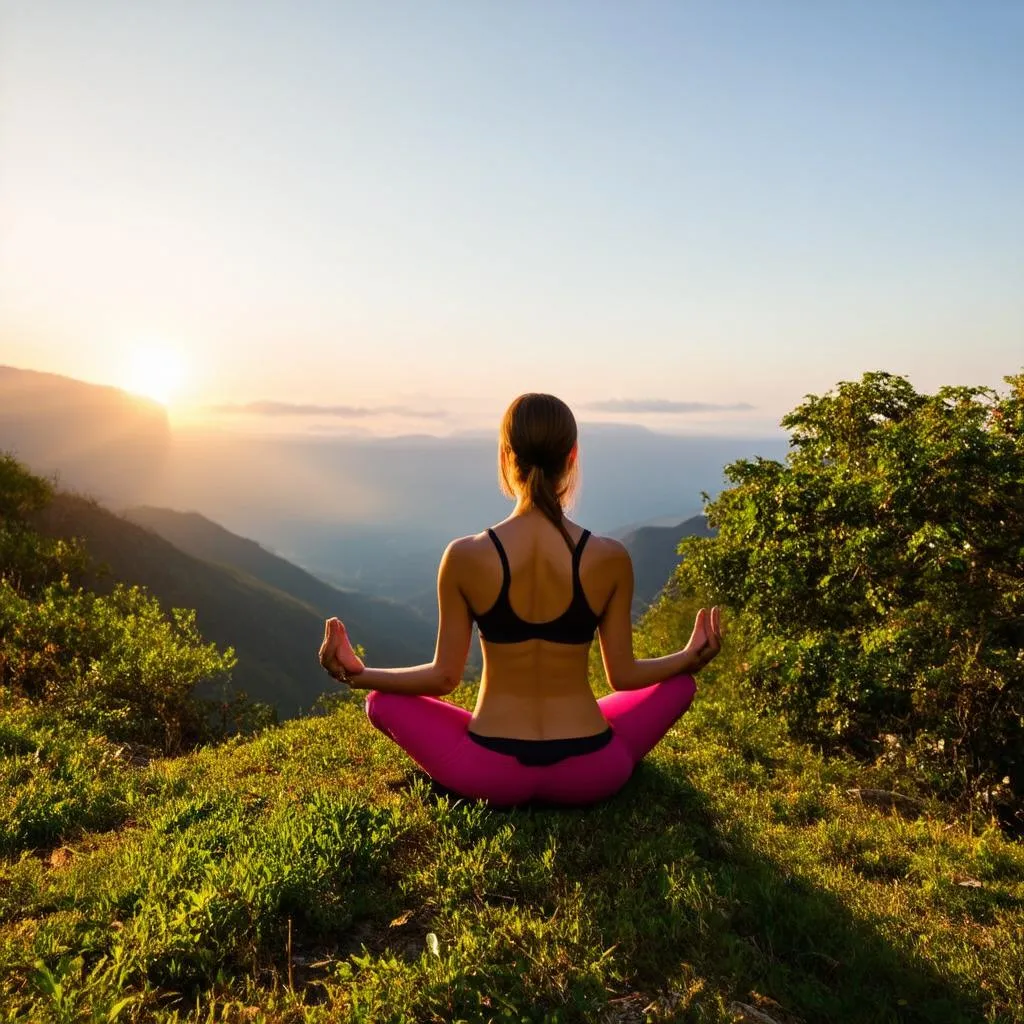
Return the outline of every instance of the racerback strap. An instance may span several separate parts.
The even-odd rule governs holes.
[[[503,579],[502,590],[509,588],[511,579],[510,567],[506,552],[498,537],[493,529],[488,528],[488,533],[498,552],[501,561],[503,572]]]

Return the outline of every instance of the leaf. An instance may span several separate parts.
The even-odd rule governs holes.
[[[122,999],[110,1007],[107,1014],[107,1020],[108,1024],[112,1024],[117,1019],[121,1012],[133,1003],[136,997],[133,995]]]

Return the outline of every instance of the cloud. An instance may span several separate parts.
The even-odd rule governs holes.
[[[607,399],[586,404],[582,407],[594,411],[617,413],[662,413],[685,414],[691,413],[745,411],[756,408],[748,403],[720,404],[662,399]]]
[[[221,415],[249,415],[271,417],[329,417],[347,419],[360,419],[389,415],[425,419],[444,419],[449,415],[441,410],[418,409],[402,405],[368,407],[341,405],[320,405],[263,400],[245,403],[229,403],[211,406],[208,411]]]

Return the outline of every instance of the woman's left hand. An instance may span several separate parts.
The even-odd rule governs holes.
[[[685,649],[693,659],[691,672],[696,673],[717,656],[721,649],[721,632],[720,613],[718,607],[714,607],[709,610],[701,608],[697,615],[692,635]]]

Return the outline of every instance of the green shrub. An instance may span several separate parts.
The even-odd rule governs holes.
[[[197,684],[226,681],[235,661],[231,648],[220,654],[214,644],[204,644],[196,628],[194,612],[176,609],[167,617],[156,600],[140,588],[118,585],[108,597],[71,587],[67,582],[47,586],[37,600],[21,598],[7,582],[0,578],[0,681],[13,691],[60,708],[65,715],[117,739],[141,743],[171,754],[206,737],[207,705],[192,696]]]
[[[106,596],[82,588],[74,580],[86,566],[85,552],[77,543],[44,539],[31,528],[31,516],[52,499],[52,488],[6,455],[0,455],[0,686],[8,692],[50,706],[66,718],[118,740],[139,743],[170,754],[238,727],[263,724],[261,709],[235,697],[219,702],[198,699],[195,691],[200,684],[209,689],[228,682],[236,658],[230,648],[222,652],[201,638],[192,611],[177,609],[166,615],[155,598],[139,587],[119,585]]]
[[[10,455],[0,452],[0,574],[22,594],[34,594],[43,586],[66,575],[77,575],[84,569],[87,561],[80,544],[74,541],[48,539],[40,536],[31,527],[31,516],[46,506],[53,497],[53,489],[48,482],[29,473]]]
[[[878,371],[809,399],[781,421],[792,433],[787,461],[742,460],[727,467],[730,488],[707,507],[708,521],[720,531],[715,539],[685,539],[676,584],[684,591],[704,593],[736,610],[734,637],[746,655],[745,686],[759,707],[783,712],[794,732],[820,742],[841,742],[865,751],[896,738],[909,761],[951,791],[985,790],[1001,799],[1024,797],[1024,375],[1008,377],[1008,394],[978,387],[943,387],[935,395],[918,394],[905,379]]]

